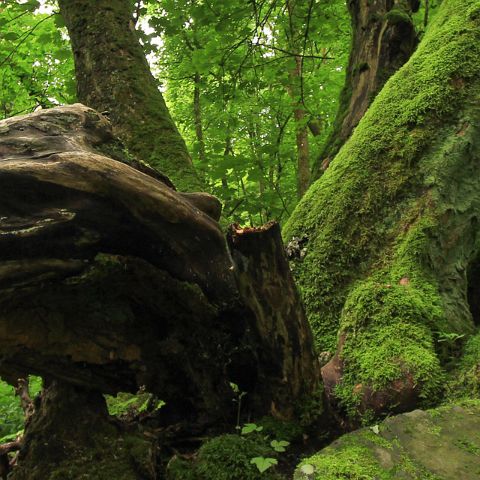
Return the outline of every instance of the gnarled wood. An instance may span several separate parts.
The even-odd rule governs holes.
[[[167,402],[166,413],[208,422],[233,415],[231,380],[250,393],[250,407],[255,414],[273,413],[279,416],[292,416],[294,403],[314,388],[318,377],[309,339],[309,332],[283,256],[279,235],[271,245],[267,232],[259,236],[255,254],[245,253],[254,267],[237,286],[239,264],[233,261],[218,223],[219,201],[206,194],[182,194],[172,189],[167,179],[152,176],[104,155],[109,153],[122,160],[122,149],[113,136],[108,119],[79,103],[0,122],[0,374],[13,383],[30,372],[82,388],[103,392],[136,391],[142,385]],[[276,286],[260,310],[252,302],[244,282],[276,279]],[[278,338],[263,334],[263,328],[278,329]],[[274,396],[264,385],[276,385]],[[266,252],[258,257],[264,243]],[[299,373],[304,381],[300,389]]]

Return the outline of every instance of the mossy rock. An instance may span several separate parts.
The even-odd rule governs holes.
[[[369,428],[365,428],[345,435],[318,453],[304,460],[297,468],[294,476],[294,480],[394,480],[398,479],[421,480],[472,480],[480,478],[480,402],[473,401],[458,405],[450,405],[427,411],[419,410],[389,418],[382,423]]]

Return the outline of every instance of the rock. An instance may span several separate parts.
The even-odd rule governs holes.
[[[449,405],[426,411],[417,410],[389,418],[378,425],[361,429],[343,436],[313,456],[304,460],[296,469],[294,480],[335,480],[344,478],[378,480],[410,479],[415,480],[474,480],[480,478],[480,401],[471,400],[459,405]],[[304,473],[303,465],[312,465],[313,473],[309,475]]]

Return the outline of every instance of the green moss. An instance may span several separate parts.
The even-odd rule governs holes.
[[[470,398],[480,399],[480,332],[469,339],[465,345],[463,355],[458,363],[457,367],[451,372],[450,379],[448,386],[448,395],[449,399]]]
[[[412,23],[412,19],[408,13],[405,10],[398,6],[395,6],[389,11],[385,14],[384,18],[387,22],[391,24],[406,23]]]
[[[251,463],[251,459],[257,457],[274,457],[275,454],[265,438],[259,435],[251,434],[244,436],[233,434],[228,434],[213,438],[205,443],[198,452],[197,458],[191,463],[176,458],[169,466],[167,476],[168,480],[255,480],[259,479],[270,480],[281,480],[281,476],[277,473],[272,468],[261,474],[255,465]]]
[[[139,436],[131,435],[126,435],[119,437],[117,432],[102,430],[93,434],[88,448],[75,446],[73,440],[70,445],[64,445],[64,449],[68,448],[68,458],[50,466],[47,474],[46,465],[39,461],[38,468],[15,470],[14,479],[18,480],[37,479],[41,478],[48,480],[136,480],[140,478],[153,478],[152,465],[152,444]]]
[[[333,445],[310,457],[301,462],[294,475],[294,480],[333,480],[348,479],[361,480],[366,479],[389,480],[394,478],[390,472],[382,467],[374,453],[376,447],[378,452],[392,449],[390,443],[367,429],[350,436],[346,436],[337,441]],[[315,474],[309,476],[301,470],[304,465],[312,465]]]
[[[401,375],[411,373],[426,396],[437,396],[442,378],[439,360],[436,356],[433,331],[461,333],[473,331],[473,324],[466,300],[466,269],[480,251],[475,232],[475,220],[480,210],[480,179],[476,162],[479,150],[478,142],[480,29],[479,6],[475,0],[453,0],[445,3],[415,54],[388,82],[325,174],[311,187],[299,204],[284,228],[284,239],[307,235],[306,256],[291,266],[300,287],[318,351],[335,350],[339,330],[346,334],[343,356],[347,372],[338,393],[351,403],[351,388],[359,382],[378,388]]]
[[[294,476],[294,480],[331,480],[344,479],[393,480],[403,478],[415,480],[438,480],[450,478],[477,478],[476,473],[480,464],[478,457],[478,406],[471,405],[470,409],[451,405],[426,412],[419,410],[387,419],[382,423],[371,428],[364,428],[343,436],[316,454],[302,461],[297,468]]]

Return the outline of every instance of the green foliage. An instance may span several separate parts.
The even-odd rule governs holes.
[[[225,203],[224,213],[229,219],[243,223],[262,223],[271,219],[283,219],[290,214],[296,202],[296,156],[295,123],[293,118],[292,81],[291,73],[294,63],[289,32],[290,25],[283,4],[256,3],[239,0],[215,4],[182,0],[164,0],[150,3],[147,17],[150,26],[162,40],[160,55],[156,58],[158,75],[162,81],[168,106],[192,154],[198,171],[202,172],[210,190]],[[344,67],[350,44],[349,18],[344,3],[330,0],[309,12],[308,3],[298,2],[295,14],[295,36],[301,38],[299,53],[304,54],[301,93],[307,121],[316,121],[322,128],[319,136],[310,136],[311,158],[316,155],[329,130],[336,111],[338,94],[344,80]]]
[[[256,434],[242,435],[228,434],[213,438],[205,443],[200,449],[196,459],[192,462],[187,462],[178,458],[170,463],[167,474],[168,480],[255,480],[259,479],[272,480],[280,480],[280,476],[271,469],[278,462],[272,455],[273,451],[262,436]]]
[[[39,13],[39,1],[30,1],[22,3],[7,1],[0,14],[0,118],[4,118],[30,112],[39,107],[47,108],[60,104],[75,102],[75,88],[73,58],[69,44],[65,37],[64,32],[58,28],[57,14]]]
[[[16,437],[19,432],[23,431],[24,425],[24,413],[20,405],[20,399],[15,395],[15,391],[13,387],[5,382],[0,381],[0,443],[12,440]],[[30,389],[30,394],[32,398],[40,392],[41,388],[41,378],[31,376],[29,380]]]

